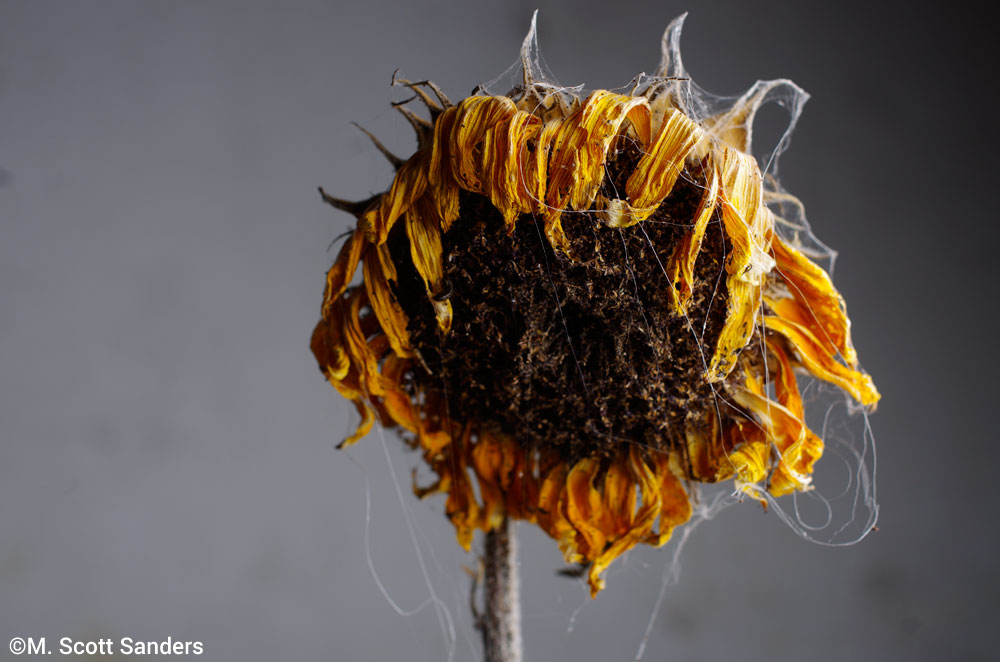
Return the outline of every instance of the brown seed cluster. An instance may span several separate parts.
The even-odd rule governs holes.
[[[683,172],[670,196],[645,223],[623,228],[610,228],[593,213],[575,211],[562,219],[573,259],[551,248],[538,222],[529,216],[518,219],[513,234],[508,234],[498,211],[483,196],[467,193],[461,198],[462,215],[442,237],[445,291],[454,311],[450,333],[441,334],[422,284],[409,259],[410,249],[405,233],[397,230],[389,239],[399,272],[398,298],[409,319],[408,331],[423,361],[412,377],[417,387],[443,396],[454,419],[478,421],[516,439],[527,448],[554,447],[570,462],[586,456],[611,457],[630,441],[652,449],[681,448],[688,419],[699,420],[716,404],[713,387],[702,378],[728,309],[725,276],[726,244],[720,218],[710,221],[695,268],[695,294],[686,316],[675,314],[667,294],[672,285],[664,268],[680,238],[689,231],[705,186],[704,173],[695,165]],[[605,187],[627,179],[636,160],[634,142],[622,141],[627,145],[611,154]]]

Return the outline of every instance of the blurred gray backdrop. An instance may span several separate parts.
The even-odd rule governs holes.
[[[698,528],[684,551],[679,582],[668,589],[645,652],[648,660],[996,660],[996,434],[996,226],[995,37],[986,21],[955,3],[924,9],[918,3],[634,2],[378,2],[0,2],[0,660],[13,636],[143,638],[203,641],[207,660],[443,660],[448,655],[448,630],[427,600],[434,592],[455,621],[455,660],[477,660],[481,652],[466,610],[470,556],[459,551],[439,498],[417,503],[408,488],[415,459],[390,435],[373,434],[347,453],[333,450],[356,416],[323,380],[307,347],[332,254],[326,246],[354,220],[321,204],[315,187],[359,199],[388,186],[391,169],[348,121],[359,121],[402,155],[413,151],[412,132],[388,104],[405,96],[388,84],[396,67],[413,79],[431,77],[457,98],[513,65],[533,9],[540,4],[539,37],[548,64],[561,83],[613,88],[656,66],[660,33],[673,17],[690,9],[683,41],[686,65],[698,84],[718,94],[739,94],[758,78],[790,77],[813,94],[782,164],[783,184],[804,199],[816,234],[840,252],[835,281],[849,302],[857,349],[885,397],[872,421],[878,442],[880,530],[855,547],[831,549],[804,542],[773,515],[744,503]],[[593,603],[578,582],[554,575],[562,563],[553,541],[522,525],[526,660],[632,660],[650,616],[669,552],[640,549],[612,567],[608,589]],[[401,506],[390,469],[404,492]]]

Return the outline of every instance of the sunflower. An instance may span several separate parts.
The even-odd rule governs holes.
[[[787,80],[759,83],[727,109],[707,114],[679,62],[680,18],[668,28],[658,75],[640,78],[628,94],[598,89],[583,97],[540,81],[530,62],[533,31],[522,49],[524,82],[506,95],[475,94],[454,104],[432,83],[395,79],[426,106],[428,119],[397,105],[417,133],[417,151],[403,161],[373,139],[397,169],[388,191],[358,204],[323,195],[326,201],[359,219],[327,275],[321,315],[310,344],[325,377],[359,412],[362,422],[342,447],[363,438],[375,423],[399,430],[437,476],[433,484],[413,487],[420,497],[441,493],[460,544],[468,550],[475,530],[494,531],[508,518],[534,523],[555,540],[568,562],[585,564],[592,596],[604,587],[603,573],[612,561],[639,543],[661,547],[690,516],[696,484],[733,480],[736,490],[759,500],[807,490],[824,442],[807,426],[798,377],[807,374],[838,387],[863,406],[873,409],[880,395],[857,361],[844,302],[825,271],[812,261],[776,210],[793,199],[763,174],[750,149],[752,118],[760,105]],[[350,285],[360,267],[364,284]]]

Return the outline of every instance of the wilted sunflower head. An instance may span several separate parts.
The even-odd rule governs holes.
[[[436,483],[415,489],[420,496],[441,492],[461,544],[468,549],[475,529],[490,531],[508,517],[534,522],[555,539],[568,562],[588,563],[592,595],[603,587],[602,573],[615,558],[640,543],[660,546],[692,515],[691,493],[695,485],[733,479],[737,490],[760,499],[808,489],[824,443],[808,426],[796,376],[805,373],[838,387],[869,409],[880,396],[858,363],[843,302],[826,272],[809,258],[796,238],[802,227],[784,221],[775,210],[798,202],[765,176],[749,148],[755,111],[790,81],[760,82],[728,108],[708,112],[682,69],[678,48],[682,16],[664,34],[663,60],[655,77],[640,77],[629,94],[598,90],[582,97],[542,82],[533,68],[534,27],[522,47],[523,83],[505,96],[478,94],[452,104],[434,84],[395,80],[411,89],[429,110],[429,120],[399,106],[418,134],[418,151],[405,161],[385,152],[397,169],[390,190],[360,204],[323,196],[359,219],[328,274],[320,320],[311,343],[324,376],[359,410],[363,421],[343,446],[361,439],[375,422],[400,429],[437,475]],[[350,286],[360,264],[364,284]]]

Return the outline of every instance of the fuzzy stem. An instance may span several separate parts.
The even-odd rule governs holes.
[[[484,568],[484,591],[485,611],[482,622],[482,631],[485,653],[485,662],[522,662],[522,647],[519,584],[517,568],[517,551],[516,530],[511,522],[506,518],[499,528],[486,534]]]

